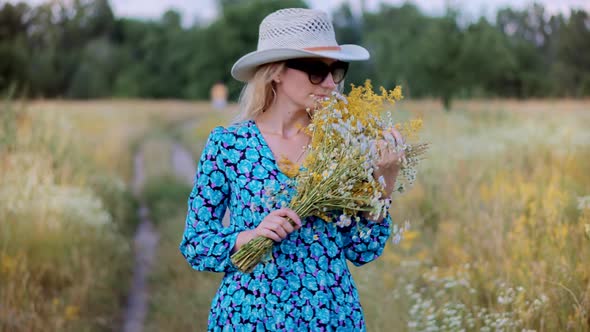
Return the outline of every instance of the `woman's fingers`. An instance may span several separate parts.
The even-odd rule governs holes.
[[[269,229],[265,228],[262,228],[258,233],[258,235],[266,237],[276,242],[280,242],[282,240],[276,233]]]
[[[387,148],[388,144],[386,141],[387,140],[377,140],[376,143],[376,147],[378,154],[381,159],[384,157],[387,152]]]
[[[399,153],[395,151],[396,150],[389,145],[390,144],[384,145],[386,144],[381,144],[380,147],[380,159],[377,164],[380,167],[396,164],[399,160],[403,154],[403,152]]]
[[[276,219],[267,227],[270,229],[278,235],[282,239],[286,238],[288,234],[283,225],[284,223],[288,223],[284,220],[280,220],[282,219],[276,220]]]
[[[403,146],[405,143],[403,137],[400,132],[396,129],[395,128],[391,128],[391,134],[394,138],[397,146]]]
[[[399,131],[395,128],[391,128],[391,129],[383,131],[383,141],[387,142],[387,145],[386,149],[383,149],[382,158],[382,164],[386,164],[397,163],[402,157],[403,159],[404,154],[402,149],[397,149],[397,147],[402,147],[405,145],[405,141],[403,137]]]
[[[295,229],[291,222],[285,218],[285,219],[281,224],[282,227],[285,231],[288,234],[292,233]]]
[[[301,220],[299,216],[291,209],[287,208],[283,208],[283,209],[278,210],[285,214],[283,216],[288,218],[292,220],[295,224],[296,229],[299,229],[301,226]]]
[[[258,227],[260,230],[259,235],[261,235],[272,239],[277,242],[279,242],[287,237],[292,232],[301,227],[301,221],[298,215],[292,210],[287,208],[283,208],[271,212],[267,217],[266,216]]]
[[[283,240],[287,235],[285,231],[279,226],[273,223],[267,223],[259,225],[257,233],[259,235],[264,236],[273,240],[276,242],[279,242]]]
[[[382,134],[383,134],[383,140],[380,142],[384,142],[385,148],[388,151],[393,151],[395,147],[396,147],[398,143],[395,136],[392,131],[393,130],[384,130]]]
[[[383,133],[384,140],[388,143],[389,147],[403,146],[405,143],[405,141],[402,135],[398,130],[393,127],[388,130],[384,130]]]

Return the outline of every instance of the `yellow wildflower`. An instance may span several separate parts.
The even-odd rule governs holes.
[[[79,306],[69,305],[65,308],[65,312],[64,312],[66,321],[67,320],[74,320],[78,319],[79,313]]]
[[[8,275],[14,271],[16,266],[16,261],[11,257],[3,253],[2,252],[2,256],[0,256],[0,266],[3,273]]]
[[[282,172],[290,178],[293,178],[297,176],[299,172],[299,166],[284,156],[282,156],[280,160],[278,162],[278,166]]]

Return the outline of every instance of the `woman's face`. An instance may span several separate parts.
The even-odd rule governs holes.
[[[280,83],[276,85],[278,95],[279,99],[285,98],[294,104],[300,109],[312,109],[316,107],[318,102],[323,98],[330,96],[337,86],[331,73],[330,72],[320,84],[313,84],[310,80],[310,75],[302,70],[291,68],[290,69],[288,63],[279,77]],[[309,58],[298,64],[300,66],[305,66],[307,61],[320,61],[328,65],[332,65],[336,60],[324,58]]]

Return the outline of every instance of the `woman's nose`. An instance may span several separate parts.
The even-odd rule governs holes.
[[[337,84],[334,81],[331,73],[329,73],[323,81],[322,80],[321,86],[327,89],[328,89],[332,90],[336,88]]]

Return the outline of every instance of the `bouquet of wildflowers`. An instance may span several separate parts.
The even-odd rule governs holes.
[[[393,104],[402,98],[400,86],[390,91],[381,88],[381,94],[374,93],[369,80],[363,86],[353,87],[347,98],[338,94],[321,103],[321,107],[314,111],[311,123],[306,129],[311,138],[307,156],[300,172],[293,174],[296,184],[296,193],[289,205],[302,219],[311,216],[317,216],[328,222],[333,220],[331,216],[340,215],[336,222],[345,226],[360,212],[367,212],[375,216],[386,213],[391,203],[388,198],[383,197],[385,181],[382,177],[375,179],[373,174],[381,153],[375,142],[388,138],[382,134],[393,126],[391,118],[384,120],[380,116],[386,102]],[[232,262],[243,272],[251,272],[264,257],[271,252],[274,241],[265,237],[256,237],[231,256]],[[403,144],[395,147],[405,152],[395,190],[402,192],[407,185],[414,183],[416,172],[415,167],[427,148],[426,144],[409,145]],[[422,122],[418,119],[396,127],[404,136],[411,137],[420,129]]]

